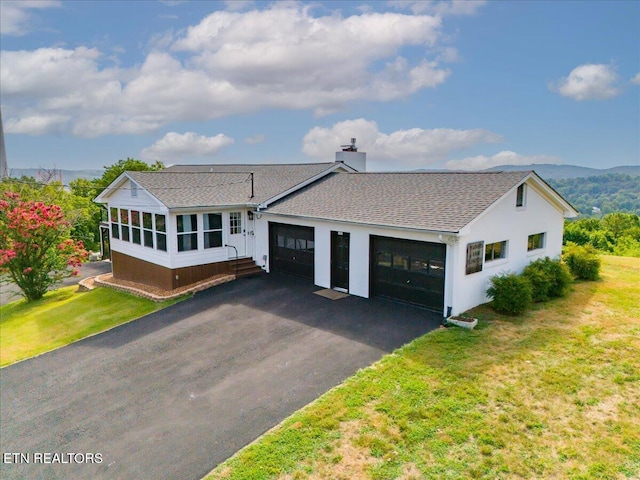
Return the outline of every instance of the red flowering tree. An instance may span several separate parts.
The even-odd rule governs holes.
[[[61,282],[64,278],[78,274],[77,268],[86,255],[83,244],[70,239],[71,224],[66,220],[60,207],[56,205],[47,205],[41,202],[22,201],[19,194],[6,191],[0,197],[0,272],[3,283],[13,282],[20,288],[24,297],[29,301],[40,299],[46,292],[48,288]]]

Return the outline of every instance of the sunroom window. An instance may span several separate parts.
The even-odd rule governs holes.
[[[177,215],[177,230],[178,252],[196,250],[198,249],[197,234],[197,216],[196,214],[189,215]]]

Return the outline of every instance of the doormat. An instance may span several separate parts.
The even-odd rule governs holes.
[[[350,295],[349,294],[330,289],[325,289],[313,292],[314,294],[327,298],[331,300],[337,300],[348,297]]]

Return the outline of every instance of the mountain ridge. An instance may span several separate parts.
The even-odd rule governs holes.
[[[601,169],[572,165],[544,164],[531,164],[527,165],[503,165],[489,168],[482,171],[512,171],[533,170],[541,177],[545,179],[554,179],[583,178],[611,174],[625,174],[635,176],[640,176],[640,165],[636,166],[631,165],[610,167],[611,168]]]

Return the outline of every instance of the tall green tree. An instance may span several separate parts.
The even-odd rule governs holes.
[[[640,216],[632,213],[614,212],[606,215],[600,219],[596,218],[583,218],[565,222],[564,241],[566,245],[573,244],[587,246],[589,245],[603,252],[616,255],[640,257]]]
[[[119,176],[126,171],[158,171],[164,169],[165,167],[163,163],[158,161],[152,164],[148,164],[144,161],[128,157],[125,161],[121,159],[116,163],[109,166],[104,166],[105,170],[101,178],[95,180],[95,185],[98,191],[97,191],[96,195],[100,194],[108,186]]]
[[[79,179],[70,182],[70,188],[71,192],[76,198],[81,199],[89,204],[85,211],[88,217],[86,224],[82,224],[82,228],[78,228],[78,236],[84,239],[93,251],[99,249],[100,236],[99,231],[99,227],[103,217],[104,211],[104,207],[97,205],[93,200],[119,176],[126,171],[153,171],[162,170],[165,166],[160,162],[156,162],[152,164],[148,164],[143,161],[131,158],[125,160],[121,159],[116,163],[112,165],[104,167],[105,171],[101,177],[93,180]],[[88,243],[89,236],[93,241]]]

